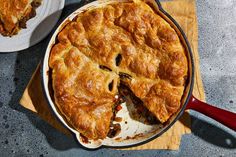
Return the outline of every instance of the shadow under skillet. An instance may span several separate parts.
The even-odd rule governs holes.
[[[235,149],[236,147],[236,137],[235,137],[229,133],[220,128],[215,125],[211,124],[208,122],[204,120],[202,120],[192,115],[191,117],[192,127],[191,125],[192,131],[192,133],[196,136],[197,136],[207,142],[217,146],[229,149]]]
[[[52,32],[43,40],[39,43],[27,49],[18,52],[16,62],[14,69],[14,83],[16,87],[15,91],[12,92],[11,101],[10,99],[9,106],[14,110],[16,110],[26,115],[32,125],[33,125],[44,134],[46,138],[49,145],[58,150],[67,150],[73,148],[80,148],[80,146],[74,138],[66,135],[60,132],[56,129],[40,118],[35,114],[21,106],[19,103],[20,97],[21,99],[22,94],[38,64],[43,58],[50,38],[55,30],[62,21],[70,14],[77,9],[85,4],[84,0],[83,2],[70,4],[64,7],[59,21],[55,27],[54,27]],[[45,23],[59,13],[54,13],[47,18],[37,27],[33,34],[31,38],[34,38],[38,36],[38,30],[44,29],[43,24]]]

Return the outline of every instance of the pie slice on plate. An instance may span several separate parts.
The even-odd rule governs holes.
[[[35,9],[41,4],[41,0],[0,0],[0,34],[2,34],[4,36],[11,36],[15,35],[19,32],[21,28],[26,28],[26,22],[30,19],[36,16],[36,12]]]

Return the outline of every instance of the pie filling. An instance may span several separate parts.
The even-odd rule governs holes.
[[[17,34],[20,30],[20,29],[24,29],[27,28],[26,22],[30,19],[36,16],[36,9],[41,5],[41,1],[43,0],[33,0],[30,4],[28,8],[26,8],[24,13],[23,14],[20,18],[21,19],[17,19],[17,22],[15,22],[11,19],[13,18],[12,16],[19,16],[16,14],[20,14],[21,13],[13,12],[17,15],[10,15],[13,13],[11,12],[10,11],[8,15],[3,15],[4,8],[2,11],[0,7],[0,33],[4,36],[12,36]],[[5,4],[11,6],[11,9],[15,7],[10,5],[18,5],[14,3],[9,1],[9,4]],[[7,3],[7,2],[8,1],[4,2]],[[23,9],[25,8],[20,8]],[[15,18],[17,17],[13,17]]]
[[[56,41],[50,52],[49,65],[52,70],[51,76],[55,102],[60,112],[64,117],[68,123],[81,133],[85,138],[96,140],[108,137],[112,138],[119,134],[121,128],[118,122],[122,120],[122,117],[116,117],[116,113],[122,109],[121,103],[126,101],[127,106],[130,99],[135,106],[137,114],[130,117],[134,119],[142,117],[146,117],[143,122],[149,124],[165,123],[174,114],[179,110],[188,72],[188,63],[184,48],[177,34],[173,28],[147,4],[139,0],[134,1],[113,3],[100,8],[91,9],[79,14],[71,21],[66,24],[57,36]]]

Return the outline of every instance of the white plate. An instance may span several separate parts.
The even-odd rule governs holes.
[[[30,19],[27,23],[27,28],[25,29],[20,30],[20,32],[16,35],[12,37],[3,37],[0,33],[0,53],[3,52],[10,52],[22,50],[30,47],[38,43],[39,42],[48,35],[55,25],[60,17],[62,10],[64,6],[65,0],[42,0],[42,2],[41,6],[36,9],[37,14],[34,18]]]

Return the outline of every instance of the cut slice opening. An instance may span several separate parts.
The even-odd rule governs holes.
[[[108,85],[108,87],[109,91],[113,91],[114,84],[114,80],[112,80]]]
[[[123,83],[125,82],[121,82],[118,88],[119,90],[119,94],[125,97],[127,109],[129,110],[130,117],[133,119],[149,125],[157,124],[161,123],[156,117],[156,116],[147,109],[144,105],[142,100],[136,96],[128,86]],[[128,102],[130,102],[133,104],[128,104]],[[133,112],[134,111],[136,112]]]
[[[121,54],[118,54],[115,60],[116,62],[116,66],[119,66],[122,60],[122,58]]]
[[[132,76],[126,73],[120,72],[119,73],[120,79],[130,79],[131,81],[132,77]]]
[[[113,123],[116,122],[116,116],[117,114],[122,108],[121,104],[125,102],[126,102],[126,106],[128,110],[130,117],[135,120],[143,123],[149,125],[161,124],[161,122],[157,119],[155,115],[148,110],[144,105],[141,99],[135,96],[135,95],[127,85],[125,85],[125,82],[121,81],[118,87],[119,94],[117,100],[113,106],[112,111],[113,111],[113,115],[111,119],[110,125],[110,129],[106,137],[113,138],[117,136],[118,136],[121,131],[121,127],[119,123]],[[132,104],[128,103],[131,102]]]
[[[108,67],[103,65],[99,65],[99,68],[106,71],[113,71]]]

